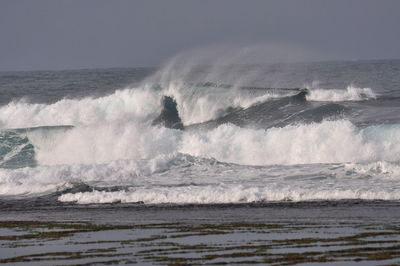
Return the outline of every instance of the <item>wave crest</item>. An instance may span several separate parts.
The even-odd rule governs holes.
[[[273,185],[269,186],[249,187],[242,185],[232,185],[202,186],[192,186],[168,188],[154,188],[150,189],[142,188],[132,188],[128,190],[108,192],[110,191],[95,191],[89,192],[67,193],[60,196],[58,200],[64,202],[75,202],[81,204],[87,204],[110,203],[118,202],[125,203],[135,203],[139,202],[147,204],[160,204],[164,203],[183,204],[207,204],[230,203],[266,202],[283,201],[294,201],[327,200],[341,200],[345,199],[349,200],[353,199],[362,200],[400,200],[399,194],[391,193],[384,189],[363,189],[345,188],[331,189],[327,187],[318,189],[302,187],[298,188],[289,186],[285,188],[280,188]]]
[[[306,98],[309,101],[324,101],[333,102],[354,101],[362,101],[371,99],[375,99],[377,96],[371,88],[360,88],[352,86],[348,86],[345,90],[333,89],[309,89],[309,92]]]

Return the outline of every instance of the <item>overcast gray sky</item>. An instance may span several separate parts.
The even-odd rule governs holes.
[[[287,50],[308,51],[310,60],[373,59],[400,58],[400,0],[334,0],[295,0],[291,1],[221,0],[145,0],[141,1],[99,0],[0,0],[0,70],[64,69],[85,68],[152,66],[158,65],[170,57],[183,51],[217,45],[231,45],[241,47],[265,46],[282,47]],[[258,61],[268,60],[266,56]]]

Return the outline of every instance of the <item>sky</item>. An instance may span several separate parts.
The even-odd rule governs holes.
[[[248,49],[254,51],[248,60],[257,63],[267,63],[272,60],[294,61],[349,60],[380,59],[400,59],[400,1],[396,0],[278,0],[274,1],[264,0],[137,0],[0,0],[0,71],[15,70],[48,70],[92,68],[158,66],[175,55],[200,49],[222,51],[226,48],[238,52]]]

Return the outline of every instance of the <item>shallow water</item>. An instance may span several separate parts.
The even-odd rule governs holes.
[[[103,264],[112,263],[166,264],[171,263],[189,264],[226,263],[253,264],[272,263],[280,265],[287,263],[341,263],[369,265],[400,263],[399,203],[386,201],[372,202],[317,202],[210,205],[151,205],[129,206],[125,204],[103,204],[99,206],[48,206],[0,211],[0,262],[5,264],[58,265],[93,263]]]

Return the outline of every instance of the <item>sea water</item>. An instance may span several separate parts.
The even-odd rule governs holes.
[[[400,200],[400,60],[379,60],[373,61],[328,62],[260,65],[208,66],[185,67],[174,64],[158,68],[148,68],[15,72],[0,72],[0,201],[47,199],[45,204],[93,204],[112,203],[169,204],[203,204],[296,201],[377,200]],[[167,121],[154,122],[165,108],[163,101],[166,96],[173,101],[184,129],[167,126]]]

